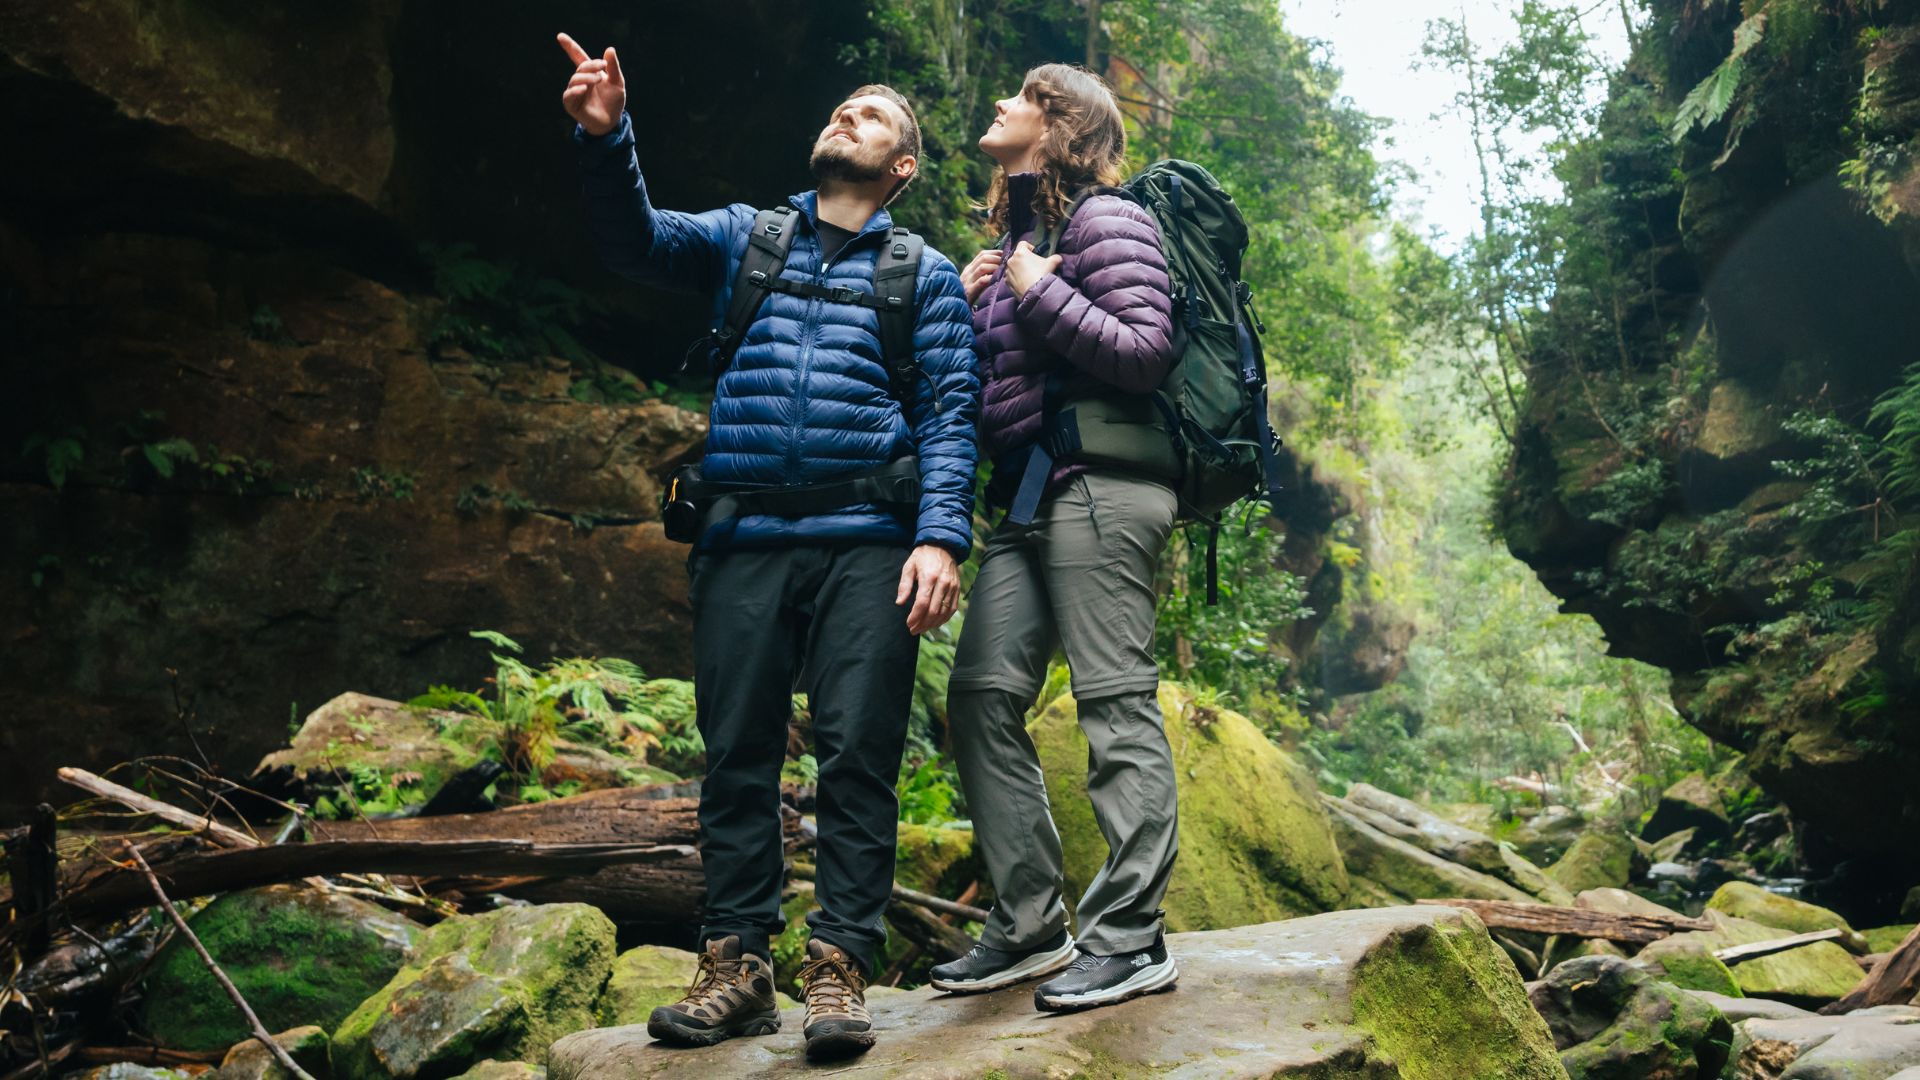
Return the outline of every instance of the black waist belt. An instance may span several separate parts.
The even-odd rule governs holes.
[[[921,480],[917,457],[906,456],[881,467],[842,478],[815,484],[772,487],[722,484],[676,475],[667,498],[671,501],[689,500],[702,506],[702,517],[709,523],[741,516],[762,514],[785,517],[801,517],[855,505],[871,503],[917,506],[921,495]]]

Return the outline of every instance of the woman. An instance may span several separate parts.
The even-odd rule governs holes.
[[[1144,394],[1158,386],[1173,360],[1170,283],[1153,218],[1134,202],[1097,190],[1121,179],[1126,133],[1111,91],[1100,78],[1074,66],[1049,64],[1030,71],[1019,94],[997,103],[995,121],[978,143],[1000,166],[989,193],[989,222],[1007,233],[999,249],[980,252],[963,272],[984,372],[980,443],[994,461],[993,502],[1010,510],[984,551],[950,684],[949,713],[955,757],[997,902],[974,950],[931,973],[935,987],[958,992],[986,990],[1068,969],[1035,990],[1036,1007],[1051,1010],[1104,1004],[1172,986],[1178,971],[1165,950],[1159,907],[1177,851],[1175,777],[1156,697],[1154,578],[1177,512],[1174,492],[1152,479],[1052,458],[1035,441],[1059,404],[1101,396]],[[1088,792],[1111,854],[1077,905],[1078,941],[1067,934],[1060,840],[1051,820],[1041,766],[1023,725],[1056,646],[1064,649],[1090,750]]]

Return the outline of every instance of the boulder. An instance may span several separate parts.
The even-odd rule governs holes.
[[[1534,902],[1535,898],[1506,882],[1442,858],[1378,830],[1365,820],[1364,811],[1357,812],[1341,799],[1324,797],[1348,872],[1359,885],[1358,893],[1402,903],[1420,899],[1460,898]]]
[[[1699,854],[1696,842],[1699,832],[1698,827],[1689,827],[1677,831],[1649,845],[1646,856],[1650,863],[1673,862],[1680,862],[1689,856]]]
[[[1163,682],[1158,696],[1178,777],[1180,864],[1163,903],[1169,929],[1188,930],[1247,925],[1342,907],[1348,894],[1348,876],[1311,776],[1240,714],[1196,703],[1187,689]],[[1106,859],[1109,849],[1097,826],[1086,793],[1087,746],[1071,695],[1060,695],[1028,725],[1046,775],[1047,792],[1062,841],[1067,894],[1079,896]]]
[[[1611,887],[1585,889],[1576,896],[1573,906],[1585,909],[1618,914],[1630,914],[1681,917],[1681,913],[1623,888]]]
[[[230,1048],[217,1069],[206,1075],[205,1080],[293,1080],[294,1074],[286,1069],[270,1052],[255,1039],[248,1039]],[[326,1032],[317,1026],[309,1025],[273,1035],[274,1041],[286,1051],[296,1064],[318,1080],[324,1080],[331,1075],[330,1040]]]
[[[1701,773],[1694,773],[1673,784],[1663,794],[1641,832],[1642,837],[1650,841],[1657,841],[1687,828],[1697,828],[1697,838],[1702,844],[1729,841],[1732,836],[1732,829],[1719,795]]]
[[[146,1066],[129,1063],[115,1063],[65,1075],[67,1080],[189,1080],[190,1074],[172,1069]]]
[[[857,1063],[863,1073],[894,1078],[1123,1076],[1172,1074],[1223,1078],[1286,1077],[1319,1080],[1459,1080],[1478,1077],[1537,1080],[1565,1077],[1544,1023],[1530,1008],[1518,975],[1472,914],[1439,907],[1345,911],[1237,929],[1169,935],[1168,946],[1182,968],[1179,988],[1101,1009],[1055,1016],[1036,1016],[1028,987],[960,998],[924,989],[880,997],[872,1004],[880,1042]],[[575,1033],[553,1045],[548,1074],[556,1080],[626,1080],[643,1077],[768,1077],[808,1073],[793,1037],[734,1040],[697,1052],[661,1048],[636,1026]],[[798,1033],[802,1018],[791,1008],[783,1017],[783,1031]]]
[[[1864,975],[1854,957],[1832,942],[1821,942],[1731,965],[1731,970],[1739,989],[1747,995],[1772,998],[1807,1007],[1818,1007],[1846,995]],[[1680,933],[1650,944],[1636,958],[1642,960],[1660,959],[1671,950],[1690,950],[1693,946],[1709,951],[1792,936],[1791,931],[1766,926],[1710,909],[1702,913],[1716,924],[1717,930]]]
[[[283,1031],[307,1025],[332,1028],[399,971],[421,930],[417,924],[373,903],[336,892],[301,886],[273,886],[224,895],[193,916],[188,924],[270,1031]],[[145,982],[140,1008],[142,1027],[162,1045],[183,1050],[223,1050],[250,1038],[248,1026],[231,1005],[226,994],[185,939],[176,938],[160,951]]]
[[[561,1034],[589,1027],[594,1021],[594,1008],[610,977],[614,955],[614,927],[602,912],[581,903],[508,907],[479,915],[454,917],[432,928],[420,940],[413,960],[341,1023],[332,1040],[335,1070],[343,1076],[376,1080],[453,1076],[486,1058],[542,1062],[548,1045]]]
[[[1534,897],[1541,902],[1561,906],[1572,905],[1574,893],[1533,863],[1526,859],[1510,846],[1502,844],[1501,850],[1503,870],[1495,875]]]
[[[395,785],[396,806],[374,808],[388,811],[427,802],[450,777],[481,759],[479,744],[465,745],[442,734],[472,719],[454,713],[415,709],[402,703],[350,691],[337,696],[309,714],[286,748],[263,757],[255,774],[281,773],[302,784],[331,784],[357,774],[408,778]]]
[[[1347,802],[1390,819],[1405,829],[1388,833],[1441,857],[1487,874],[1504,877],[1505,864],[1499,844],[1487,836],[1448,821],[1409,800],[1381,790],[1365,783],[1354,783],[1345,794]]]
[[[1575,808],[1559,805],[1550,805],[1528,818],[1504,837],[1523,856],[1536,864],[1550,863],[1560,858],[1589,827],[1588,819]]]
[[[1609,831],[1594,831],[1582,835],[1561,859],[1547,869],[1547,874],[1565,888],[1575,893],[1591,889],[1624,887],[1632,878],[1635,863],[1640,854],[1625,834]]]
[[[1569,960],[1529,987],[1529,997],[1546,1022],[1572,1080],[1715,1080],[1726,1061],[1732,1025],[1708,1002],[1657,982],[1625,960],[1604,955]]]
[[[1732,998],[1741,998],[1745,994],[1732,970],[1701,942],[1682,935],[1651,943],[1634,956],[1636,964],[1658,979],[1687,990],[1709,992]]]
[[[1844,933],[1838,944],[1860,956],[1873,951],[1867,939],[1849,925],[1845,919],[1828,909],[1745,882],[1733,881],[1721,885],[1708,902],[1708,908],[1764,925],[1800,933],[1839,928]]]
[[[1920,1018],[1909,1012],[1887,1014],[1868,1010],[1851,1014],[1785,1019],[1750,1019],[1735,1025],[1733,1052],[1734,1074],[1742,1080],[1883,1080],[1920,1064]]]

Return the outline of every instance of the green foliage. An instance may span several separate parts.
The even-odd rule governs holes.
[[[1731,108],[1747,67],[1747,56],[1765,37],[1768,13],[1762,10],[1746,19],[1735,29],[1732,51],[1713,71],[1687,94],[1676,111],[1671,127],[1671,135],[1676,142],[1696,128],[1706,128],[1718,122]],[[1730,136],[1730,147],[1738,139]]]
[[[1305,602],[1305,582],[1283,568],[1284,535],[1271,529],[1265,521],[1250,529],[1230,527],[1221,530],[1217,546],[1219,605],[1207,604],[1206,538],[1177,533],[1162,563],[1165,582],[1158,610],[1155,649],[1161,667],[1182,680],[1217,690],[1231,709],[1250,714],[1258,694],[1272,694],[1287,676],[1288,660],[1270,636],[1281,627],[1314,614]]]
[[[473,631],[470,635],[496,647],[490,655],[496,667],[491,695],[437,686],[408,702],[411,707],[457,713],[478,721],[488,756],[500,762],[522,783],[522,799],[554,757],[556,743],[563,741],[617,750],[637,765],[646,763],[648,752],[659,745],[666,726],[645,710],[645,676],[637,666],[625,660],[576,658],[550,660],[543,668],[533,668],[519,659],[520,645],[494,631]],[[537,799],[555,793],[533,793]]]
[[[900,809],[899,821],[910,824],[934,825],[953,820],[957,794],[952,766],[942,758],[936,756],[915,762],[910,759],[903,763],[897,785]]]
[[[363,499],[389,498],[398,501],[410,500],[414,490],[415,478],[411,473],[400,470],[383,470],[370,466],[362,466],[352,471],[351,478],[356,494]]]
[[[536,510],[537,506],[520,493],[510,489],[497,490],[486,484],[476,482],[461,490],[455,497],[455,509],[463,515],[475,515],[486,507],[494,505],[511,514],[523,514]],[[581,523],[575,521],[576,527]]]
[[[22,445],[21,456],[25,459],[40,458],[46,479],[57,491],[63,489],[67,477],[83,464],[85,455],[83,440],[85,434],[84,429],[72,428],[66,434],[57,436],[38,433],[29,436]]]

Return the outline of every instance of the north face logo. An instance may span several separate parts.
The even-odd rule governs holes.
[[[1132,967],[1141,967],[1146,966],[1151,963],[1151,956],[1145,953],[1135,954],[1130,963]]]

